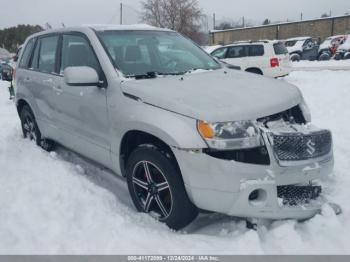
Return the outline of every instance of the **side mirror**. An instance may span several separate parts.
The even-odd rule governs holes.
[[[14,57],[13,55],[13,61],[16,62],[17,62],[19,57],[17,56],[19,55],[15,55]]]
[[[65,82],[67,85],[76,86],[98,86],[99,84],[99,77],[95,69],[85,66],[80,66],[76,67],[67,67],[64,71],[64,78]]]

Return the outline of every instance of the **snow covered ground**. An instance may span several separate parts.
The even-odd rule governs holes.
[[[146,215],[135,212],[128,195],[127,188],[123,180],[90,163],[78,156],[62,148],[52,153],[45,152],[22,138],[19,122],[13,102],[8,100],[7,83],[0,81],[0,254],[144,254],[165,253],[220,254],[350,254],[350,190],[350,127],[349,123],[350,115],[350,79],[348,71],[329,71],[307,72],[298,71],[279,81],[287,81],[299,86],[311,108],[314,123],[321,127],[331,128],[334,136],[336,162],[334,176],[326,193],[329,199],[343,206],[343,214],[337,217],[326,204],[321,214],[306,222],[282,221],[275,222],[268,228],[261,228],[257,231],[246,229],[244,221],[217,214],[200,216],[189,228],[181,232],[174,232]]]
[[[350,70],[350,60],[344,60],[336,61],[338,60],[320,61],[307,61],[303,60],[299,62],[293,62],[292,65],[292,70],[295,71],[311,71],[330,70]]]

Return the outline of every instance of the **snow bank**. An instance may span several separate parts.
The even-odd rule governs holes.
[[[68,151],[62,148],[50,154],[22,139],[19,121],[13,103],[8,100],[7,83],[0,81],[0,254],[153,254],[157,253],[226,254],[350,254],[349,244],[350,228],[350,211],[348,203],[350,196],[350,177],[348,173],[350,169],[350,126],[346,123],[350,117],[350,111],[348,104],[350,80],[348,72],[338,71],[324,71],[320,72],[294,72],[284,80],[275,81],[288,81],[300,87],[312,111],[314,122],[318,126],[331,128],[334,133],[336,165],[331,189],[326,193],[330,199],[342,205],[344,213],[337,218],[329,207],[325,206],[321,214],[306,222],[280,221],[274,223],[268,228],[260,228],[257,232],[246,229],[244,221],[217,214],[202,215],[192,225],[182,232],[174,232],[146,215],[137,213],[131,203],[124,181]]]

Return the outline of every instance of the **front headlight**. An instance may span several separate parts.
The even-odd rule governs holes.
[[[222,150],[245,149],[258,147],[264,145],[260,134],[259,128],[251,121],[220,122],[216,123],[209,123],[202,121],[197,121],[197,127],[200,134],[210,147],[215,149]]]

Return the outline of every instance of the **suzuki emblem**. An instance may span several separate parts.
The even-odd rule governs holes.
[[[306,143],[307,149],[307,153],[308,151],[309,155],[313,155],[315,152],[316,151],[315,146],[316,144],[311,140],[310,140]]]

